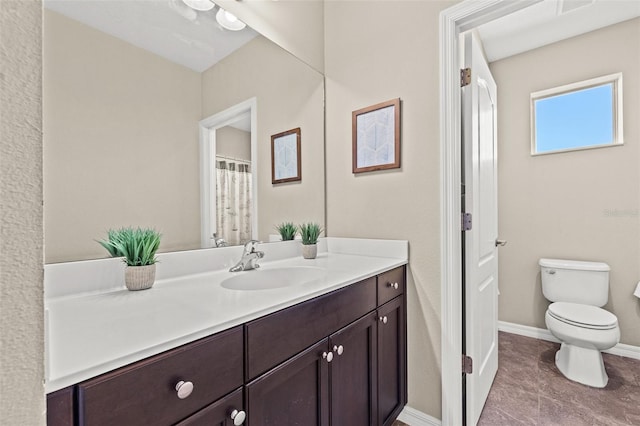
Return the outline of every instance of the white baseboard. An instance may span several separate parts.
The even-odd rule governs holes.
[[[561,342],[549,332],[549,330],[545,329],[501,321],[498,321],[498,330],[510,333],[558,343]],[[606,353],[640,360],[640,347],[626,344],[619,343],[611,349],[604,351]]]
[[[408,406],[405,406],[403,410],[400,414],[397,419],[398,420],[407,424],[410,426],[441,426],[441,420],[435,418],[429,415]]]

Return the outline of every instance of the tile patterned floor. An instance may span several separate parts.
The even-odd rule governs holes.
[[[515,426],[519,425],[570,426],[607,426],[640,425],[640,360],[604,354],[605,367],[609,376],[608,385],[602,389],[593,388],[570,381],[557,370],[554,360],[559,344],[512,334],[499,332],[499,369],[478,425],[483,426]]]

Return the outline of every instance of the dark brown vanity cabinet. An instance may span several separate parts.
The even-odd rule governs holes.
[[[375,312],[372,312],[307,349],[258,378],[247,385],[247,406],[250,426],[300,425],[339,426],[376,425],[376,320]]]
[[[247,324],[247,376],[253,379],[247,386],[246,404],[250,426],[291,425],[328,426],[386,426],[393,422],[406,403],[406,330],[405,301],[405,267],[400,267],[345,288],[281,311]],[[309,348],[299,353],[300,346],[305,345]]]
[[[384,273],[260,318],[245,324],[155,356],[48,395],[48,424],[53,425],[132,425],[227,426],[242,424],[253,426],[285,425],[324,426],[390,426],[406,403],[406,351],[405,266]]]

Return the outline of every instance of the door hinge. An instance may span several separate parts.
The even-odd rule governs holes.
[[[464,87],[470,84],[471,82],[471,68],[465,68],[460,70],[460,87]]]
[[[472,374],[473,370],[473,361],[471,357],[463,354],[462,357],[462,372],[465,374]]]
[[[462,231],[468,231],[472,229],[472,214],[470,213],[462,213]]]

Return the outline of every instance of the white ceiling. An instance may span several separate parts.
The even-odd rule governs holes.
[[[179,64],[199,72],[204,71],[255,37],[257,33],[248,27],[240,31],[229,31],[222,28],[217,22],[215,17],[218,7],[206,12],[198,12],[188,7],[180,0],[44,0],[44,7],[73,19]]]
[[[491,62],[559,41],[640,16],[640,0],[545,0],[507,16],[478,27],[478,32],[483,43],[487,60]]]
[[[177,63],[199,72],[204,71],[255,37],[257,33],[248,27],[238,32],[225,30],[214,19],[218,8],[205,12],[198,12],[186,6],[182,0],[44,0],[45,7]],[[640,16],[640,0],[545,0],[507,16],[478,27],[488,61],[492,62],[542,46]]]

